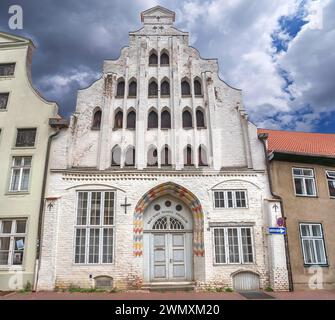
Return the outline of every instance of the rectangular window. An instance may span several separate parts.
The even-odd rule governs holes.
[[[247,206],[247,198],[246,191],[244,190],[221,190],[219,191],[214,191],[214,204],[215,208],[246,208]]]
[[[36,128],[30,128],[28,129],[18,129],[17,131],[17,135],[15,147],[34,147],[35,143],[36,135]]]
[[[293,168],[293,175],[296,195],[309,196],[316,196],[316,187],[315,182],[314,171],[313,169],[301,168]]]
[[[6,64],[0,64],[0,76],[12,76],[14,75],[15,67],[15,63],[8,63]]]
[[[328,183],[329,193],[330,197],[335,197],[335,171],[328,171],[327,169],[326,174]]]
[[[300,223],[300,233],[303,251],[304,263],[310,265],[323,265],[327,264],[322,227],[322,224],[314,224]]]
[[[17,192],[24,191],[28,191],[29,187],[29,181],[31,166],[32,157],[28,156],[15,156],[12,161],[11,176],[9,191]]]
[[[88,264],[109,263],[113,263],[114,237],[114,201],[115,193],[107,191],[79,191],[77,199],[77,223],[75,229],[75,263]]]
[[[8,101],[9,97],[9,93],[0,93],[0,110],[6,110],[7,108]]]
[[[226,263],[231,264],[244,264],[253,263],[254,259],[252,239],[252,231],[250,227],[229,227],[225,228],[214,228],[214,245],[215,263],[222,264]]]
[[[26,219],[0,219],[0,266],[22,265],[25,247],[26,225]]]

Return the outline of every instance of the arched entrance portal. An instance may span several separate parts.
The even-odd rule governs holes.
[[[182,267],[186,270],[184,278],[187,280],[192,278],[196,281],[205,281],[204,236],[204,216],[202,207],[197,197],[191,192],[185,188],[172,182],[167,182],[154,187],[143,195],[136,205],[134,215],[134,256],[143,259],[143,273],[145,282],[155,281],[154,272],[156,271],[161,281],[165,264],[165,281],[169,281],[169,279],[178,279],[182,280],[182,276],[176,276],[179,271],[182,275]],[[180,261],[179,267],[172,260],[178,260],[173,258],[173,254],[180,256],[184,249],[184,261]],[[155,203],[160,205],[163,209],[160,217],[153,217],[155,214]],[[175,210],[165,210],[163,205],[168,200],[175,206]],[[182,209],[178,215],[177,205],[181,205]],[[165,260],[160,260],[163,253],[158,253],[165,250],[164,254]],[[185,234],[179,237],[172,234]],[[164,234],[164,236],[153,236],[156,234]],[[155,266],[163,265],[155,270]],[[174,267],[175,274],[171,274]],[[155,262],[155,253],[157,258]],[[162,228],[166,228],[163,232]]]
[[[143,249],[144,277],[145,281],[156,282],[164,282],[189,281],[193,280],[193,256],[192,251],[193,229],[193,218],[189,208],[186,204],[170,196],[163,196],[151,202],[144,213],[144,232],[143,237],[144,251]]]

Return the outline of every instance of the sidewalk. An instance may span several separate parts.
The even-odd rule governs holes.
[[[6,295],[0,295],[0,300],[248,300],[240,294],[236,292],[228,293],[193,292],[168,292],[164,293],[156,292],[144,292],[131,292],[109,293],[85,293],[53,292],[21,293],[14,292]],[[316,291],[307,291],[285,292],[266,292],[266,294],[278,300],[335,300],[335,290],[330,291],[324,290],[320,290]]]

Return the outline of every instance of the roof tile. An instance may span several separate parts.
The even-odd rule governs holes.
[[[263,133],[268,133],[268,151],[270,152],[274,151],[277,152],[294,153],[310,155],[314,155],[331,157],[335,157],[335,134],[311,133],[302,132],[286,131],[276,130],[262,129],[258,129],[258,134]]]

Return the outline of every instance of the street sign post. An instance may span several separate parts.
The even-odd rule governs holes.
[[[280,234],[285,235],[286,233],[286,228],[284,227],[269,227],[268,230],[269,234]]]

